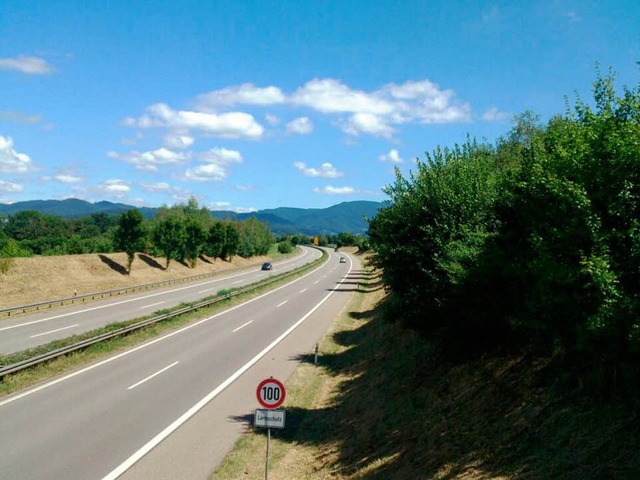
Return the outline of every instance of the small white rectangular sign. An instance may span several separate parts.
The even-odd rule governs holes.
[[[256,409],[255,414],[254,420],[254,424],[256,427],[273,428],[284,428],[285,424],[285,410],[267,409]]]

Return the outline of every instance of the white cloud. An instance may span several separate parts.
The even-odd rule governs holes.
[[[384,162],[387,162],[395,164],[399,164],[403,163],[404,160],[400,157],[398,150],[394,149],[391,149],[388,153],[380,156],[379,159]]]
[[[402,84],[388,84],[375,91],[369,92],[355,90],[335,79],[314,79],[298,89],[290,96],[290,102],[295,105],[306,106],[323,113],[351,113],[348,119],[340,119],[337,123],[345,133],[354,136],[365,134],[390,138],[395,132],[393,125],[408,123],[445,123],[469,121],[471,117],[471,109],[468,103],[457,101],[455,92],[450,89],[443,90],[428,80],[406,82]]]
[[[1,180],[0,181],[0,192],[13,193],[18,193],[23,191],[24,190],[23,185],[7,181]]]
[[[261,88],[248,83],[224,88],[197,96],[193,103],[195,110],[175,110],[165,103],[150,104],[141,116],[124,118],[123,125],[140,129],[163,128],[168,131],[165,137],[165,146],[176,149],[187,148],[193,144],[193,134],[232,139],[255,140],[264,137],[265,129],[252,114],[238,111],[221,111],[237,105],[247,105],[262,107],[278,104],[310,108],[320,113],[339,116],[333,123],[350,136],[368,135],[389,138],[395,134],[397,125],[412,123],[422,124],[464,122],[471,120],[471,106],[459,100],[452,89],[442,89],[430,80],[410,81],[401,84],[389,83],[372,92],[354,89],[336,79],[328,78],[316,78],[306,83],[287,96],[279,87],[271,86]],[[314,124],[310,117],[302,116],[288,123],[285,129],[288,134],[307,134],[313,132]],[[270,126],[281,124],[281,118],[266,112],[263,117]]]
[[[199,95],[195,101],[196,108],[201,111],[210,112],[216,112],[223,108],[227,108],[239,104],[264,106],[282,103],[285,101],[285,96],[279,88],[274,86],[270,86],[262,88],[249,83],[240,85],[227,87],[222,89]]]
[[[471,109],[469,103],[457,102],[455,92],[450,89],[442,90],[435,84],[427,80],[417,82],[411,81],[400,84],[387,84],[379,91],[380,95],[393,99],[394,111],[390,116],[392,123],[416,122],[425,124],[440,123],[465,122],[471,119]]]
[[[256,208],[252,207],[235,207],[231,209],[237,213],[250,213],[255,212],[258,210]]]
[[[103,200],[104,198],[122,200],[127,198],[127,196],[131,190],[129,182],[119,179],[108,179],[101,183],[94,186],[89,189],[93,196]]]
[[[390,114],[393,110],[393,106],[382,99],[370,94],[361,91],[353,90],[336,79],[315,79],[308,82],[291,96],[291,102],[297,105],[307,106],[324,113],[338,113],[361,112],[376,114]]]
[[[348,134],[353,136],[357,136],[361,134],[368,134],[374,136],[379,136],[387,138],[391,137],[395,131],[392,127],[385,123],[383,117],[367,113],[357,113],[352,115],[345,121],[339,122],[343,131]]]
[[[303,117],[297,118],[290,122],[286,126],[286,132],[290,134],[302,134],[302,135],[311,133],[313,130],[313,124],[307,116]]]
[[[17,152],[13,147],[13,141],[11,137],[5,137],[0,135],[0,172],[14,174],[25,174],[37,170],[33,164],[29,156],[23,153]]]
[[[313,189],[313,192],[316,193],[332,195],[350,195],[355,193],[355,189],[347,186],[343,187],[334,187],[330,185],[321,188],[317,187]]]
[[[230,202],[222,201],[214,201],[209,203],[209,208],[213,210],[224,211],[232,211],[236,213],[249,213],[257,211],[257,209],[250,207],[233,207]]]
[[[494,121],[496,122],[509,120],[511,118],[511,114],[507,112],[500,111],[497,107],[493,106],[485,111],[482,116],[482,119],[486,121]]]
[[[213,163],[207,163],[209,164],[200,165],[186,170],[183,177],[185,181],[201,182],[216,181],[220,181],[226,179],[227,173],[223,166]]]
[[[188,181],[198,182],[221,181],[226,179],[228,175],[228,171],[227,166],[233,163],[240,163],[243,161],[242,156],[239,151],[217,147],[207,151],[196,154],[196,158],[206,163],[186,170],[182,177],[183,180]]]
[[[171,133],[164,136],[164,143],[166,147],[176,149],[183,149],[188,148],[193,145],[194,141],[193,137],[186,135],[179,135]]]
[[[61,183],[68,184],[78,183],[84,180],[83,179],[83,178],[79,176],[71,174],[72,173],[61,173],[53,176],[52,179],[56,181]]]
[[[140,182],[139,185],[142,189],[148,192],[155,193],[165,193],[170,191],[171,187],[168,183],[164,182],[157,182],[153,183],[144,182]]]
[[[198,131],[205,135],[226,138],[258,139],[263,135],[264,129],[260,124],[256,122],[252,115],[241,112],[231,112],[219,114],[205,113],[194,111],[178,111],[171,109],[167,104],[159,103],[147,107],[145,114],[138,118],[126,118],[122,123],[127,126],[134,126],[140,128],[164,128],[185,133],[193,130]]]
[[[191,152],[177,152],[164,148],[160,148],[155,150],[143,152],[134,151],[128,154],[120,154],[116,152],[107,152],[109,157],[125,161],[134,165],[137,170],[144,171],[152,171],[154,172],[159,170],[158,166],[165,165],[178,165],[188,160],[191,156]]]
[[[295,162],[294,165],[296,169],[303,173],[303,175],[312,177],[335,178],[341,177],[343,173],[338,171],[331,163],[323,163],[320,168],[316,168],[308,167],[305,163],[301,162]]]
[[[230,210],[231,208],[231,203],[223,201],[215,201],[209,203],[209,208],[216,210]]]
[[[266,114],[265,117],[266,120],[270,125],[275,126],[279,125],[280,123],[280,119],[276,115],[270,114]]]
[[[52,72],[53,68],[42,58],[21,55],[15,58],[0,58],[0,69],[7,70],[13,70],[29,74],[47,74]]]
[[[0,121],[10,121],[18,123],[29,124],[36,124],[42,120],[42,115],[32,115],[21,112],[15,111],[6,111],[4,112],[0,112]]]
[[[243,191],[252,191],[256,190],[256,186],[252,185],[237,185],[234,187],[236,190]]]
[[[183,202],[193,197],[193,193],[189,190],[183,188],[172,186],[165,182],[139,182],[138,185],[145,191],[150,193],[167,195],[175,202]]]
[[[208,162],[213,163],[220,165],[227,165],[231,163],[241,163],[243,159],[239,151],[223,148],[217,147],[205,152],[202,152],[197,155],[198,159]]]

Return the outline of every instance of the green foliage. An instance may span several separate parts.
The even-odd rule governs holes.
[[[265,255],[268,253],[269,249],[273,242],[273,239],[267,225],[258,221],[254,216],[239,224],[239,245],[238,252],[242,257],[247,258],[254,256]]]
[[[438,149],[424,161],[417,164],[418,172],[412,173],[410,181],[405,180],[397,169],[395,184],[384,190],[392,199],[370,223],[369,235],[371,244],[375,250],[374,263],[383,268],[383,279],[393,292],[397,310],[409,324],[426,332],[438,331],[455,325],[446,326],[447,308],[456,296],[456,291],[465,281],[485,243],[495,229],[492,208],[496,198],[496,169],[492,148],[468,140],[464,145],[448,149]]]
[[[132,264],[135,257],[135,253],[143,250],[146,244],[146,230],[143,223],[143,217],[139,210],[135,209],[131,209],[121,215],[118,224],[114,237],[114,245],[118,250],[126,252],[128,261],[127,264],[127,272],[130,273]]]
[[[278,252],[282,254],[287,254],[292,252],[294,247],[293,246],[290,241],[283,241],[278,243]]]
[[[195,218],[191,218],[186,222],[185,229],[184,254],[185,259],[187,260],[191,268],[195,267],[197,260],[203,249],[207,236],[207,232],[202,224]]]
[[[151,236],[155,249],[158,253],[166,258],[166,263],[165,268],[169,268],[171,258],[181,260],[179,257],[184,248],[186,234],[184,224],[174,217],[169,216],[163,219],[158,220],[153,224]]]
[[[214,221],[214,222],[209,229],[207,241],[205,245],[205,253],[212,257],[224,259],[223,252],[225,250],[226,238],[226,228],[224,223],[220,221]]]
[[[613,74],[602,76],[599,72],[594,85],[594,106],[579,101],[562,116],[554,117],[544,126],[531,111],[515,117],[513,129],[498,141],[496,149],[469,141],[461,147],[438,149],[405,180],[397,171],[395,184],[384,190],[391,199],[370,223],[369,233],[374,253],[373,264],[383,268],[383,279],[392,293],[392,311],[420,331],[441,337],[444,348],[456,353],[469,352],[468,337],[477,348],[527,346],[547,352],[563,352],[579,372],[589,365],[605,383],[623,379],[634,385],[640,376],[637,366],[640,359],[640,133],[640,87],[623,89],[623,94],[616,97]]]
[[[221,254],[221,258],[226,259],[234,256],[238,254],[240,246],[240,235],[237,224],[229,221],[230,222],[225,222],[225,242]]]

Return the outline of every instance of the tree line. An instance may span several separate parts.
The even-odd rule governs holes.
[[[278,251],[283,254],[290,253],[297,244],[313,244],[313,237],[301,234],[285,234],[277,236],[270,232],[268,225],[252,217],[243,221],[219,220],[212,217],[208,209],[199,206],[197,200],[191,198],[187,203],[159,208],[152,219],[145,219],[138,209],[132,209],[118,216],[97,213],[75,219],[65,218],[33,211],[20,211],[0,220],[0,273],[7,273],[12,258],[39,255],[68,255],[73,254],[127,252],[128,272],[137,251],[165,258],[165,268],[174,260],[184,262],[193,267],[201,254],[225,260],[236,255],[246,258],[267,254],[273,242],[278,243]],[[361,251],[368,248],[367,238],[349,233],[340,233],[335,235],[322,235],[317,238],[320,246],[357,246]]]
[[[499,350],[561,355],[574,379],[591,380],[614,389],[636,385],[640,379],[640,86],[616,94],[613,72],[603,75],[597,71],[591,106],[579,99],[544,124],[530,111],[515,117],[512,129],[494,144],[467,139],[463,144],[434,150],[405,179],[397,169],[395,182],[384,189],[389,199],[368,228],[374,264],[382,269],[383,280],[390,292],[387,318],[399,318],[437,343],[441,354],[456,357]]]
[[[129,271],[136,252],[142,252],[165,258],[165,267],[169,266],[171,260],[182,261],[193,268],[201,254],[225,260],[237,255],[247,258],[267,254],[275,239],[267,225],[252,217],[244,221],[220,220],[213,218],[209,210],[199,206],[195,199],[190,199],[187,203],[160,207],[152,219],[145,219],[138,209],[132,209],[118,216],[111,216],[101,213],[75,219],[62,218],[33,211],[20,211],[0,221],[0,258],[8,259],[23,256],[126,252],[128,259],[127,271]]]

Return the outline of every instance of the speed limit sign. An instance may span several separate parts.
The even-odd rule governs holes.
[[[286,395],[284,386],[281,382],[273,378],[263,380],[258,386],[257,391],[257,399],[262,406],[269,409],[277,408],[283,403]]]

